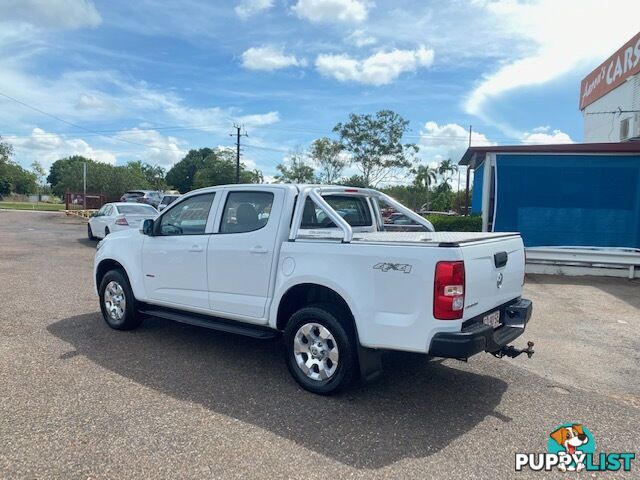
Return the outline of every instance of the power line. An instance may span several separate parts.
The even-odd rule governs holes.
[[[95,134],[118,141],[148,148],[154,148],[169,151],[175,151],[174,149],[144,144],[120,138],[115,136],[105,135],[95,131],[73,123],[28,104],[3,93],[0,91],[0,95],[25,107],[64,123],[76,128]]]

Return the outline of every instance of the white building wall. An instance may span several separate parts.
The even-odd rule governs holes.
[[[640,110],[640,74],[637,74],[618,87],[589,105],[583,110],[584,126],[584,143],[615,142],[620,142],[620,121],[626,118],[630,118],[630,136],[640,136],[640,113],[606,114],[588,114],[596,112],[610,112],[620,110]]]

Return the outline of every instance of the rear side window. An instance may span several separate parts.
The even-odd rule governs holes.
[[[371,213],[365,198],[361,196],[333,195],[327,195],[322,198],[348,223],[353,227],[364,227],[372,225]],[[306,199],[301,228],[306,229],[331,228],[336,228],[335,224],[326,215],[310,198]]]
[[[193,235],[204,234],[209,213],[214,197],[214,193],[208,193],[187,198],[167,211],[159,220],[158,231],[159,235]]]
[[[231,192],[228,194],[220,226],[220,233],[243,233],[258,230],[265,226],[269,219],[274,197],[273,193],[269,192],[253,191],[246,191],[244,192]]]

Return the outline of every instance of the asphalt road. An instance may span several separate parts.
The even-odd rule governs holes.
[[[328,399],[303,392],[288,376],[279,341],[260,341],[153,319],[134,332],[110,331],[100,316],[91,278],[95,243],[85,240],[85,223],[61,214],[0,211],[0,478],[461,478],[545,478],[559,475],[514,471],[514,452],[545,452],[549,433],[559,422],[580,421],[594,433],[598,451],[639,453],[640,397],[639,373],[640,283],[613,279],[580,279],[530,276],[525,294],[535,302],[534,319],[519,343],[534,339],[537,352],[532,359],[499,360],[487,355],[474,356],[468,363],[427,359],[420,355],[394,354],[385,359],[385,375],[377,382]],[[577,478],[624,478],[623,474],[582,473]],[[638,478],[640,459],[636,461],[629,478]]]

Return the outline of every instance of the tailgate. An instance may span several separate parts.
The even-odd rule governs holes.
[[[464,320],[489,311],[513,299],[520,297],[523,287],[525,260],[523,243],[520,236],[506,237],[460,245],[465,266],[465,303]]]

